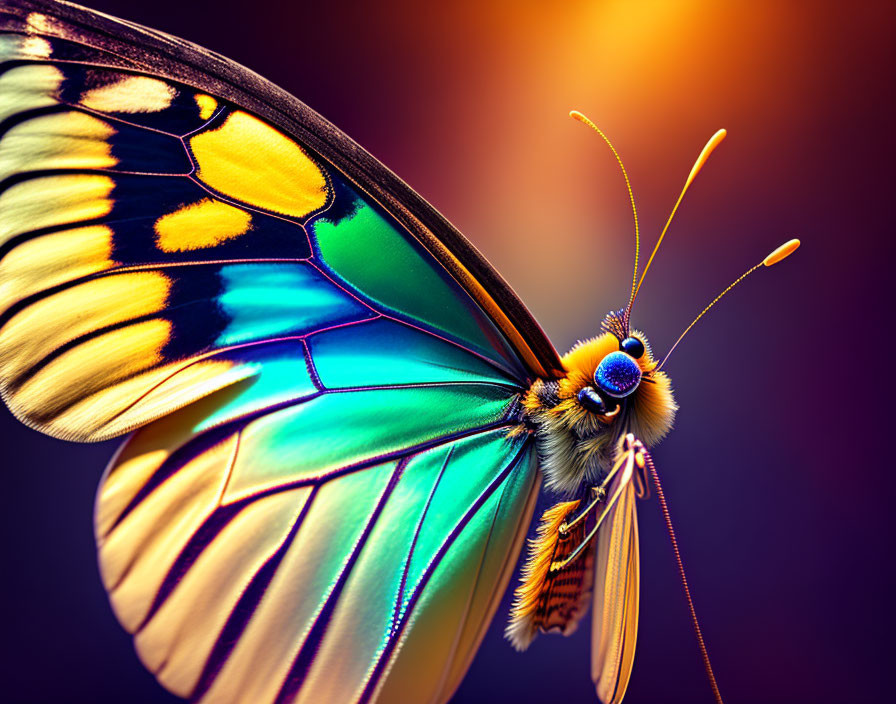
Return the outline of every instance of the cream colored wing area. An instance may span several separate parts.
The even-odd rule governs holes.
[[[329,416],[315,399],[296,399],[278,411],[260,412],[251,402],[265,380],[221,391],[136,431],[109,468],[97,495],[96,526],[101,574],[119,621],[133,635],[140,658],[166,688],[181,697],[210,702],[445,702],[459,684],[488,625],[515,564],[539,485],[533,442],[528,435],[509,432],[515,425],[500,418],[465,430],[420,428],[420,439],[397,450],[363,441],[365,429],[351,413],[364,403],[394,404],[394,393],[420,395],[422,390],[351,390],[331,395],[345,411]],[[231,491],[238,467],[266,468],[268,480],[252,491]],[[298,433],[292,411],[297,408],[330,429],[326,434]],[[326,456],[345,458],[314,473],[306,466],[325,437],[331,445]],[[441,391],[441,418],[451,418],[450,396]],[[456,401],[475,415],[468,395]]]
[[[594,597],[592,612],[592,676],[599,699],[605,704],[619,704],[625,695],[632,669],[637,636],[639,604],[639,552],[635,489],[630,464],[611,484],[608,494],[612,496],[620,490],[619,500],[609,511],[598,534],[595,563]]]
[[[446,554],[430,578],[432,585],[451,584],[451,589],[426,588],[426,584],[420,585],[420,598],[399,645],[386,666],[388,672],[376,693],[376,701],[384,703],[429,702],[434,704],[447,702],[460,684],[483,638],[514,569],[532,514],[540,483],[534,452],[523,460],[531,466],[510,481],[483,506]]]

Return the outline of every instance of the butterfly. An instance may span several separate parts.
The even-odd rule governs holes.
[[[669,519],[650,450],[671,428],[676,407],[669,379],[630,317],[639,284],[637,258],[629,304],[608,314],[599,333],[561,357],[517,296],[474,247],[433,208],[353,141],[299,101],[243,67],[188,42],[73,5],[45,0],[5,0],[0,15],[0,386],[4,402],[21,422],[54,437],[83,443],[128,435],[103,476],[96,500],[95,527],[101,575],[115,615],[134,638],[139,658],[165,688],[186,699],[221,702],[446,702],[458,687],[512,577],[542,485],[564,498],[541,516],[516,593],[506,637],[522,650],[541,632],[571,633],[592,606],[592,676],[601,702],[621,702],[631,674],[638,623],[638,538],[635,500],[654,484]],[[780,261],[800,244],[794,239],[751,270]],[[699,159],[683,192],[721,137],[716,135]]]

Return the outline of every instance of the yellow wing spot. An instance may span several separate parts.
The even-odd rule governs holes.
[[[174,370],[156,370],[148,376],[141,374],[159,365],[163,358],[163,350],[170,337],[172,326],[168,320],[153,319],[112,331],[82,343],[51,360],[10,395],[7,403],[17,415],[28,417],[39,424],[42,431],[60,438],[88,436],[142,393],[161,381]]]
[[[22,49],[25,54],[31,57],[44,58],[49,58],[52,51],[50,43],[41,37],[33,36],[27,36],[22,43]]]
[[[30,295],[77,278],[109,269],[115,264],[112,260],[112,230],[106,226],[96,225],[58,232],[27,240],[10,250],[0,261],[0,311]]]
[[[53,19],[42,13],[36,12],[30,12],[26,19],[26,30],[38,33],[50,33],[53,31],[55,23]]]
[[[159,112],[169,107],[177,92],[175,88],[166,82],[146,76],[129,76],[119,81],[89,90],[82,95],[80,102],[86,107],[103,112],[135,113],[152,112]]]
[[[115,186],[114,182],[109,176],[90,174],[54,176],[30,179],[11,186],[0,195],[0,210],[3,214],[0,224],[0,245],[18,235],[41,228],[55,227],[106,216],[111,211],[113,202],[110,196]]]
[[[199,109],[199,114],[201,119],[206,120],[210,118],[216,109],[218,104],[215,98],[206,94],[195,94],[195,101]]]
[[[27,110],[58,105],[57,92],[65,77],[57,67],[46,64],[24,64],[5,71],[0,78],[0,95],[4,95],[0,108],[0,121],[17,114]]]
[[[71,341],[95,331],[158,312],[164,307],[169,292],[170,282],[163,272],[147,271],[102,277],[73,287],[41,299],[19,312],[8,321],[0,332],[0,367],[5,381],[14,380],[25,373],[46,356]],[[112,354],[110,349],[103,354]]]
[[[5,178],[19,172],[47,169],[112,168],[119,162],[112,154],[108,138],[115,134],[115,130],[105,122],[90,115],[77,112],[65,112],[38,117],[19,124],[8,131],[0,144],[0,178]]]
[[[280,132],[259,119],[244,112],[233,112],[220,127],[196,135],[190,139],[190,145],[198,165],[198,177],[205,183],[220,192],[235,199],[275,212],[297,217],[303,217],[325,206],[327,198],[327,183],[323,173],[299,145]]]
[[[243,210],[217,200],[204,199],[199,202],[187,205],[178,210],[160,217],[155,224],[156,242],[159,249],[166,252],[186,251],[212,247],[246,233],[251,226],[251,214]]]

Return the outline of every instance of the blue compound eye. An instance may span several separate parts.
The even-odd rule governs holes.
[[[642,374],[639,366],[631,356],[622,351],[615,351],[605,356],[596,369],[594,376],[595,382],[600,390],[608,396],[615,398],[623,398],[631,394],[639,385]]]

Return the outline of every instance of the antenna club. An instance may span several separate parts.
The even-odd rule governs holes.
[[[685,194],[699,172],[713,151],[724,139],[727,134],[726,129],[720,129],[711,137],[704,147],[693,166],[678,198],[661,233],[634,289],[629,306],[630,310],[647,273]]]
[[[720,129],[709,139],[697,159],[686,181],[685,190],[690,186],[694,179],[706,162],[711,154],[727,136],[727,131],[724,129]]]
[[[570,117],[591,127],[596,128],[593,122],[586,116],[578,110],[572,110],[568,113]]]
[[[763,260],[762,264],[767,267],[769,267],[781,261],[789,256],[798,249],[801,243],[799,239],[791,239],[791,240],[778,247]]]

